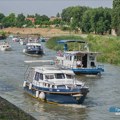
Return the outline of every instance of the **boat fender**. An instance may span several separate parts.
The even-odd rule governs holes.
[[[39,97],[39,91],[36,91],[36,97]]]
[[[24,81],[23,86],[23,87],[27,87],[26,86],[27,81]]]
[[[42,91],[39,95],[40,100],[41,99],[45,99],[45,93],[43,92]]]
[[[32,83],[29,84],[29,89],[33,88],[32,87]]]

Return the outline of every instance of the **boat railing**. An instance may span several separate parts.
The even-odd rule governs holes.
[[[50,88],[55,89],[77,89],[75,88],[79,89],[83,87],[83,84],[79,83],[75,83],[75,82],[72,84],[68,84],[70,83],[66,84],[68,83],[64,84],[65,83],[61,84],[63,83],[58,84],[60,83],[56,84],[55,83],[48,81],[42,81],[30,83],[32,82],[28,81],[27,83],[28,87],[31,83],[32,84],[38,87]]]

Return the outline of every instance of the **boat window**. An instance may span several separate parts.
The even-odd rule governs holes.
[[[72,56],[70,56],[70,62],[72,60]]]
[[[54,75],[52,74],[46,74],[45,77],[45,79],[54,79]]]
[[[35,76],[35,80],[39,81],[40,80],[38,79],[43,80],[43,74],[42,74],[38,72],[36,72]]]
[[[31,46],[26,46],[26,49],[31,49]]]
[[[57,85],[57,88],[60,89],[66,89],[66,86],[64,85]]]
[[[74,60],[77,60],[77,56],[74,56]]]
[[[72,75],[66,74],[67,79],[73,79],[74,77]]]
[[[95,60],[95,56],[89,56],[90,61],[91,60]]]
[[[76,85],[76,88],[80,89],[81,87],[81,85]]]
[[[55,73],[55,78],[58,79],[64,79],[65,77],[66,76],[62,73],[57,73],[56,75]]]
[[[42,79],[43,81],[43,74],[39,73],[41,81]]]
[[[91,67],[96,67],[94,62],[91,62]]]

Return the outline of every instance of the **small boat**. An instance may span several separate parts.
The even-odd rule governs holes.
[[[41,37],[40,40],[40,42],[46,42],[46,38],[45,37]]]
[[[19,42],[21,46],[22,45],[26,45],[27,44],[27,40],[23,38],[20,38]]]
[[[19,42],[19,38],[17,37],[13,37],[12,40],[14,42]]]
[[[67,70],[56,67],[53,65],[49,66],[41,66],[33,67],[29,68],[25,75],[26,76],[24,81],[23,85],[25,92],[26,92],[36,98],[40,100],[42,100],[46,102],[52,103],[65,104],[82,104],[84,101],[88,92],[89,92],[89,88],[85,86],[86,85],[82,82],[81,82],[76,79],[75,80],[75,75],[73,71],[71,70]]]
[[[57,42],[60,43],[64,44],[64,52],[58,51],[56,57],[56,63],[60,66],[64,68],[67,68],[73,70],[75,74],[97,75],[99,74],[99,75],[104,71],[103,66],[104,65],[100,65],[98,64],[97,66],[97,55],[101,53],[97,52],[95,52],[89,51],[88,43],[87,43],[83,40],[61,40]],[[81,50],[78,50],[68,51],[68,47],[67,43],[74,43],[72,42],[76,43],[75,42],[79,45],[79,43],[83,45],[81,45]]]
[[[23,49],[23,53],[25,53],[29,55],[38,55],[36,56],[41,55],[45,54],[44,53],[42,46],[40,43],[28,43],[27,42],[26,47],[27,48]]]
[[[10,51],[11,50],[11,46],[8,44],[10,43],[4,42],[0,44],[0,50],[3,51]]]

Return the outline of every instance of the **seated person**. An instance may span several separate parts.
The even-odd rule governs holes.
[[[77,67],[82,67],[82,63],[79,59],[76,63],[77,65]]]

